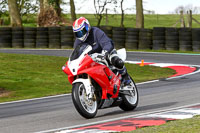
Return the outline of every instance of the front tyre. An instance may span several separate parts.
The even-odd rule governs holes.
[[[76,109],[79,113],[82,116],[88,119],[91,118],[95,117],[96,113],[97,113],[97,102],[96,98],[95,93],[93,93],[93,98],[91,99],[90,100],[86,94],[86,91],[84,86],[83,83],[75,83],[74,85],[73,83],[72,92],[72,97],[73,103]],[[94,90],[92,91],[94,92]]]
[[[123,100],[119,107],[123,110],[125,111],[129,111],[133,110],[137,107],[139,99],[138,91],[136,86],[135,83],[131,77],[130,76],[131,82],[131,84],[132,90],[125,90],[123,91],[122,89],[122,93],[121,95]]]

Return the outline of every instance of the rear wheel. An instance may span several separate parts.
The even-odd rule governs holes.
[[[76,109],[79,113],[82,116],[88,119],[91,118],[95,117],[95,116],[97,112],[97,102],[95,93],[93,93],[93,97],[92,99],[88,98],[88,96],[86,94],[86,90],[83,84],[84,83],[75,83],[74,85],[73,83],[72,94],[72,99]],[[93,90],[92,90],[93,92],[95,91]]]
[[[131,80],[131,84],[132,90],[124,90],[123,92],[123,89],[121,95],[123,100],[119,107],[123,110],[126,111],[134,110],[137,106],[138,105],[139,97],[137,88],[132,78],[130,76]]]

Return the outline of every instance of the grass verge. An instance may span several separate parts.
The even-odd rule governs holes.
[[[136,130],[128,132],[123,132],[126,133],[199,133],[200,131],[200,116],[196,116],[190,119],[179,120],[167,122],[166,124],[158,126],[147,127],[143,128],[139,128]]]
[[[180,15],[178,14],[144,14],[144,19],[145,23],[144,26],[145,28],[162,27],[173,27],[174,24],[179,20],[180,20]],[[108,14],[107,22],[106,19],[106,15],[103,15],[101,25],[108,25],[112,26],[119,27],[121,23],[121,14]],[[31,26],[36,27],[37,25],[37,21],[36,23],[37,18],[37,14],[28,14],[27,16],[23,16],[22,20],[23,22],[23,26],[27,27]],[[125,14],[124,19],[124,26],[127,27],[135,27],[136,23],[136,15],[134,14]],[[77,18],[81,16],[86,17],[89,21],[92,26],[96,26],[97,24],[97,20],[94,15],[95,14],[77,14]],[[5,26],[10,24],[10,20],[8,15],[4,14],[3,16],[2,14],[2,19],[4,19]],[[71,15],[69,14],[63,14],[62,17],[68,21],[72,20],[71,19]],[[200,25],[193,21],[192,23],[192,27],[195,28],[199,28],[200,26]],[[200,16],[197,14],[193,14],[193,18],[194,18],[199,21],[200,20]],[[181,27],[181,26],[180,22],[177,26],[177,27]],[[187,17],[185,14],[185,19],[186,21]]]
[[[67,93],[71,93],[71,86],[68,81],[67,77],[64,73],[61,68],[65,63],[67,59],[66,57],[43,56],[37,55],[10,54],[0,53],[0,93],[0,102],[19,100],[33,98],[48,96]],[[173,75],[176,71],[166,68],[153,67],[147,66],[141,67],[138,65],[126,64],[128,71],[133,78],[136,82],[140,82],[150,80],[166,77]],[[1,92],[6,92],[7,94],[1,95]]]

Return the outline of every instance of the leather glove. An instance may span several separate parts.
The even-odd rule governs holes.
[[[102,53],[97,56],[97,58],[99,58],[103,60],[103,59],[107,59],[108,57],[108,51],[104,50],[103,49]]]

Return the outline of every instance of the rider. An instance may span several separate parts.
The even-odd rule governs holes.
[[[75,35],[76,39],[74,43],[74,48],[78,45],[85,43],[92,46],[92,53],[101,53],[102,57],[104,57],[109,60],[111,64],[112,64],[117,68],[119,72],[122,76],[122,82],[126,85],[130,84],[131,81],[128,75],[127,70],[125,66],[123,61],[119,57],[117,54],[116,50],[114,49],[114,45],[111,39],[100,29],[96,27],[91,27],[88,20],[86,18],[82,17],[81,17],[74,21],[73,26],[73,31]]]

